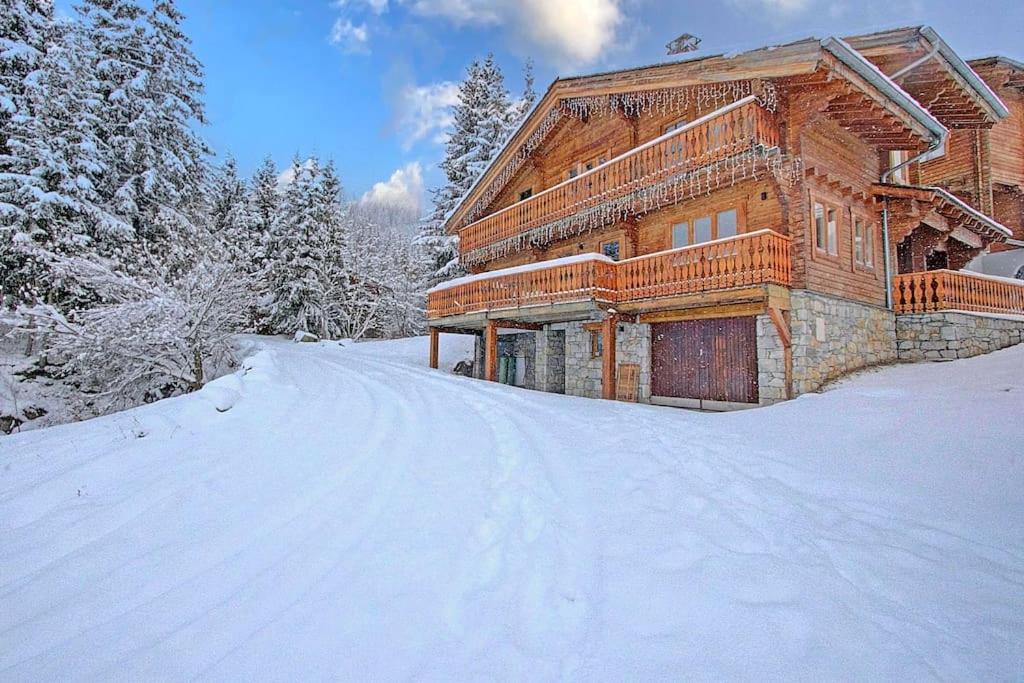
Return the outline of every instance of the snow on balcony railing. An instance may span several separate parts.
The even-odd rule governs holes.
[[[937,270],[924,272],[901,274],[893,278],[893,296],[894,308],[897,313],[916,313],[947,310],[957,310],[1002,314],[1024,314],[1024,282],[963,271]]]
[[[621,303],[659,297],[769,283],[789,285],[791,272],[790,238],[770,230],[762,230],[704,243],[632,258],[617,262],[598,254],[586,254],[483,273],[443,283],[428,292],[428,315],[431,319],[481,311],[517,308],[531,305],[588,301]]]
[[[630,193],[683,173],[703,167],[758,146],[769,148],[778,146],[778,130],[772,115],[751,96],[740,100],[624,153],[601,165],[474,222],[459,231],[460,250],[464,255],[517,236],[524,232],[623,197]]]

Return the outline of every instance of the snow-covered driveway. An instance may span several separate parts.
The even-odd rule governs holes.
[[[775,408],[719,416],[546,395],[456,377],[425,369],[425,340],[350,345],[267,342],[242,374],[218,380],[199,393],[96,420],[0,439],[0,679],[552,680],[910,678],[1013,679],[1024,666],[1024,346],[957,363],[893,368]],[[463,339],[446,336],[441,346],[458,356]]]

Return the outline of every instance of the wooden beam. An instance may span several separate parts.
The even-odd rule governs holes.
[[[429,327],[429,367],[436,370],[439,366],[439,330],[435,327]]]
[[[728,317],[734,317],[758,315],[764,313],[765,307],[764,302],[728,304],[700,308],[646,313],[640,315],[640,322],[645,323],[670,322]]]
[[[489,321],[495,323],[497,327],[509,329],[517,329],[538,331],[543,330],[544,325],[540,323],[532,323],[506,319],[494,319]]]
[[[612,400],[616,399],[616,344],[617,316],[609,315],[602,323],[603,350],[602,357],[602,398]]]
[[[493,320],[487,320],[485,328],[484,340],[485,348],[485,370],[484,379],[492,382],[497,380],[497,367],[498,363],[497,354],[498,327]]]

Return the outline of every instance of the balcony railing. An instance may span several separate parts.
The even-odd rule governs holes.
[[[571,261],[555,260],[546,268],[542,262],[528,266],[487,273],[443,284],[428,294],[428,317],[432,319],[482,311],[518,308],[529,305],[593,301],[616,304],[669,296],[763,284],[789,285],[791,273],[791,239],[769,229],[733,237],[614,262],[599,256],[573,257]]]
[[[1024,314],[1024,282],[1020,282],[962,271],[936,270],[924,272],[895,275],[893,282],[893,294],[894,308],[897,313],[916,313],[947,310],[958,310],[1002,314]]]
[[[459,231],[461,252],[465,254],[516,236],[524,232],[620,197],[673,176],[703,167],[758,145],[768,148],[778,146],[778,129],[772,114],[760,106],[754,97],[747,97],[625,153],[601,165],[468,225]]]
[[[428,293],[428,317],[434,318],[493,309],[519,308],[525,306],[592,300],[610,302],[615,300],[616,275],[614,262],[595,255],[591,258],[553,265],[547,268],[531,268],[525,271],[512,267],[506,275],[497,270],[493,276],[487,274],[453,281]]]

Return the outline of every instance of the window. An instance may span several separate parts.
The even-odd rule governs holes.
[[[895,150],[889,152],[889,169],[894,168],[908,159],[907,152]],[[904,184],[908,183],[907,172],[908,168],[904,167],[892,175],[891,182],[895,183]]]
[[[730,237],[737,235],[740,229],[739,211],[734,208],[672,224],[671,231],[672,248],[678,248],[697,244],[708,241]]]
[[[737,235],[737,213],[736,209],[729,209],[729,210],[718,212],[716,216],[716,238],[720,239]]]
[[[680,119],[676,121],[665,126],[663,133],[664,134],[680,129],[688,123],[686,119]]]
[[[683,145],[681,141],[677,139],[669,144],[665,152],[667,163],[672,164],[682,161],[683,153]],[[673,131],[681,128],[687,124],[687,119],[680,119],[665,126],[662,134],[667,134]]]
[[[712,220],[711,216],[703,216],[694,220],[694,235],[693,244],[710,241],[712,238]]]
[[[616,261],[620,260],[620,242],[617,240],[602,242],[600,246],[602,254]]]
[[[834,207],[815,201],[813,205],[813,214],[815,241],[816,249],[833,256],[837,255],[838,251],[837,235],[838,227],[837,220],[838,212]]]
[[[519,201],[525,200],[532,196],[532,187],[524,190],[520,192],[519,197]]]
[[[855,265],[867,268],[873,267],[873,256],[874,252],[873,239],[873,225],[867,221],[859,217],[854,217],[853,222],[853,248]]]
[[[677,223],[672,226],[672,248],[678,248],[690,245],[689,222],[680,222],[682,223]]]

